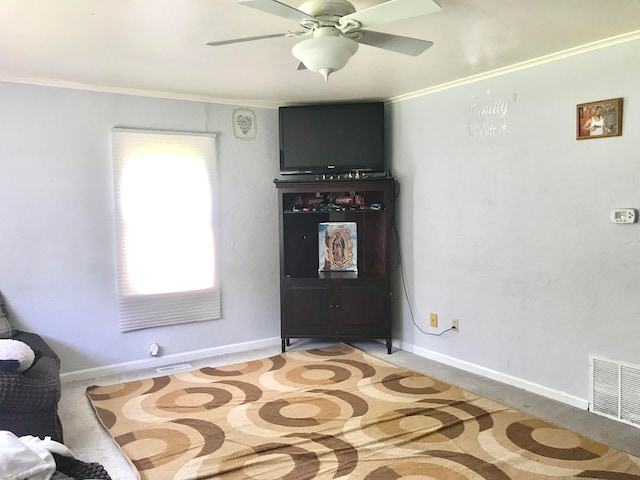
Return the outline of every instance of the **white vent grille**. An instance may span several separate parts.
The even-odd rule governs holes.
[[[159,373],[169,373],[186,370],[191,369],[191,365],[189,364],[174,364],[176,365],[171,365],[163,367],[160,367],[156,369]]]
[[[615,361],[595,356],[590,356],[591,386],[590,411],[640,427],[640,365],[635,365],[625,362]]]
[[[640,367],[630,367],[625,365],[621,365],[621,403],[620,414],[622,419],[627,420],[640,427]]]

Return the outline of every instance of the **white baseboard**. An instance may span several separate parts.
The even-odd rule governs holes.
[[[468,362],[461,360],[410,344],[401,341],[397,346],[403,350],[410,352],[422,357],[472,373],[546,397],[583,410],[588,410],[589,403],[588,399],[580,398],[561,391],[546,387],[542,385],[493,370]]]
[[[61,378],[61,383],[67,383],[75,381],[80,381],[97,378],[109,375],[119,374],[153,368],[157,368],[170,365],[199,360],[206,358],[270,347],[281,344],[280,336],[271,338],[248,342],[227,345],[177,354],[155,357],[150,357],[147,359],[121,363],[86,369],[62,373]]]
[[[110,375],[119,374],[146,369],[199,360],[206,358],[276,346],[281,344],[280,336],[254,341],[228,345],[158,357],[151,357],[147,359],[63,373],[60,380],[64,383],[92,379]],[[581,398],[525,380],[445,355],[404,342],[393,342],[396,347],[419,356],[503,383],[582,409],[587,411],[589,403],[587,399]]]

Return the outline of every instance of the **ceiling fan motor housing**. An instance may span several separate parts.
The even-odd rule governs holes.
[[[323,21],[330,21],[337,22],[340,17],[357,12],[353,4],[346,0],[309,0],[300,5],[299,10],[311,16]]]

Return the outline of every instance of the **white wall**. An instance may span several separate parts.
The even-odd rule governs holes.
[[[579,399],[587,399],[589,385],[588,354],[600,354],[612,359],[640,363],[640,224],[614,225],[608,220],[611,209],[622,207],[640,208],[640,163],[638,133],[640,122],[640,42],[635,41],[417,98],[388,105],[393,172],[400,183],[398,219],[406,279],[414,306],[415,320],[424,330],[435,333],[450,325],[452,316],[460,318],[460,332],[436,337],[423,334],[414,325],[397,278],[394,338],[407,347],[487,373],[492,372]],[[576,104],[618,97],[624,97],[623,136],[581,141],[575,140]],[[509,101],[508,112],[482,122],[469,120],[476,108]],[[474,137],[476,127],[494,127],[494,136]],[[429,312],[438,312],[441,329],[429,329]]]
[[[610,210],[619,207],[640,207],[640,162],[636,130],[640,124],[640,70],[628,68],[640,58],[640,42],[632,42],[388,106],[392,168],[401,188],[397,211],[407,284],[418,324],[429,332],[428,312],[438,312],[441,328],[460,317],[460,332],[437,337],[424,335],[413,324],[396,276],[394,340],[404,347],[478,371],[582,400],[588,397],[588,354],[639,363],[640,311],[640,224],[622,226],[609,223]],[[157,340],[166,356],[279,337],[279,323],[276,192],[271,180],[277,175],[277,111],[257,109],[258,139],[249,142],[233,138],[230,106],[0,83],[0,284],[21,329],[42,333],[62,357],[64,371],[68,372],[147,359],[147,343]],[[221,272],[223,277],[222,320],[119,333],[115,276],[110,131],[113,126],[217,132],[222,200]],[[575,141],[575,104],[614,97],[624,97],[624,132],[621,137]],[[506,117],[470,123],[472,109],[509,100]],[[474,127],[495,127],[495,136],[473,138]]]
[[[233,344],[279,337],[279,320],[277,198],[273,180],[278,173],[277,110],[253,109],[257,117],[257,138],[252,141],[235,139],[232,128],[232,106],[139,97],[5,83],[0,83],[0,286],[15,317],[18,328],[42,334],[62,358],[62,372],[68,372],[147,359],[147,343],[158,342],[166,356]],[[220,269],[222,281],[222,320],[120,333],[117,306],[113,214],[111,131],[113,126],[217,133],[221,203]]]

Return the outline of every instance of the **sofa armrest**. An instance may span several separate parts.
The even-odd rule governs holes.
[[[24,374],[19,372],[0,372],[0,412],[10,411],[15,413],[36,412],[56,407],[61,397],[61,389],[58,366],[54,359],[47,357],[42,357],[37,362],[35,366]]]
[[[59,373],[60,367],[60,359],[39,335],[32,333],[19,331],[11,338],[24,342],[34,350],[38,350],[41,355],[26,372],[0,372],[0,412],[28,413],[56,408],[61,396],[61,386]]]

